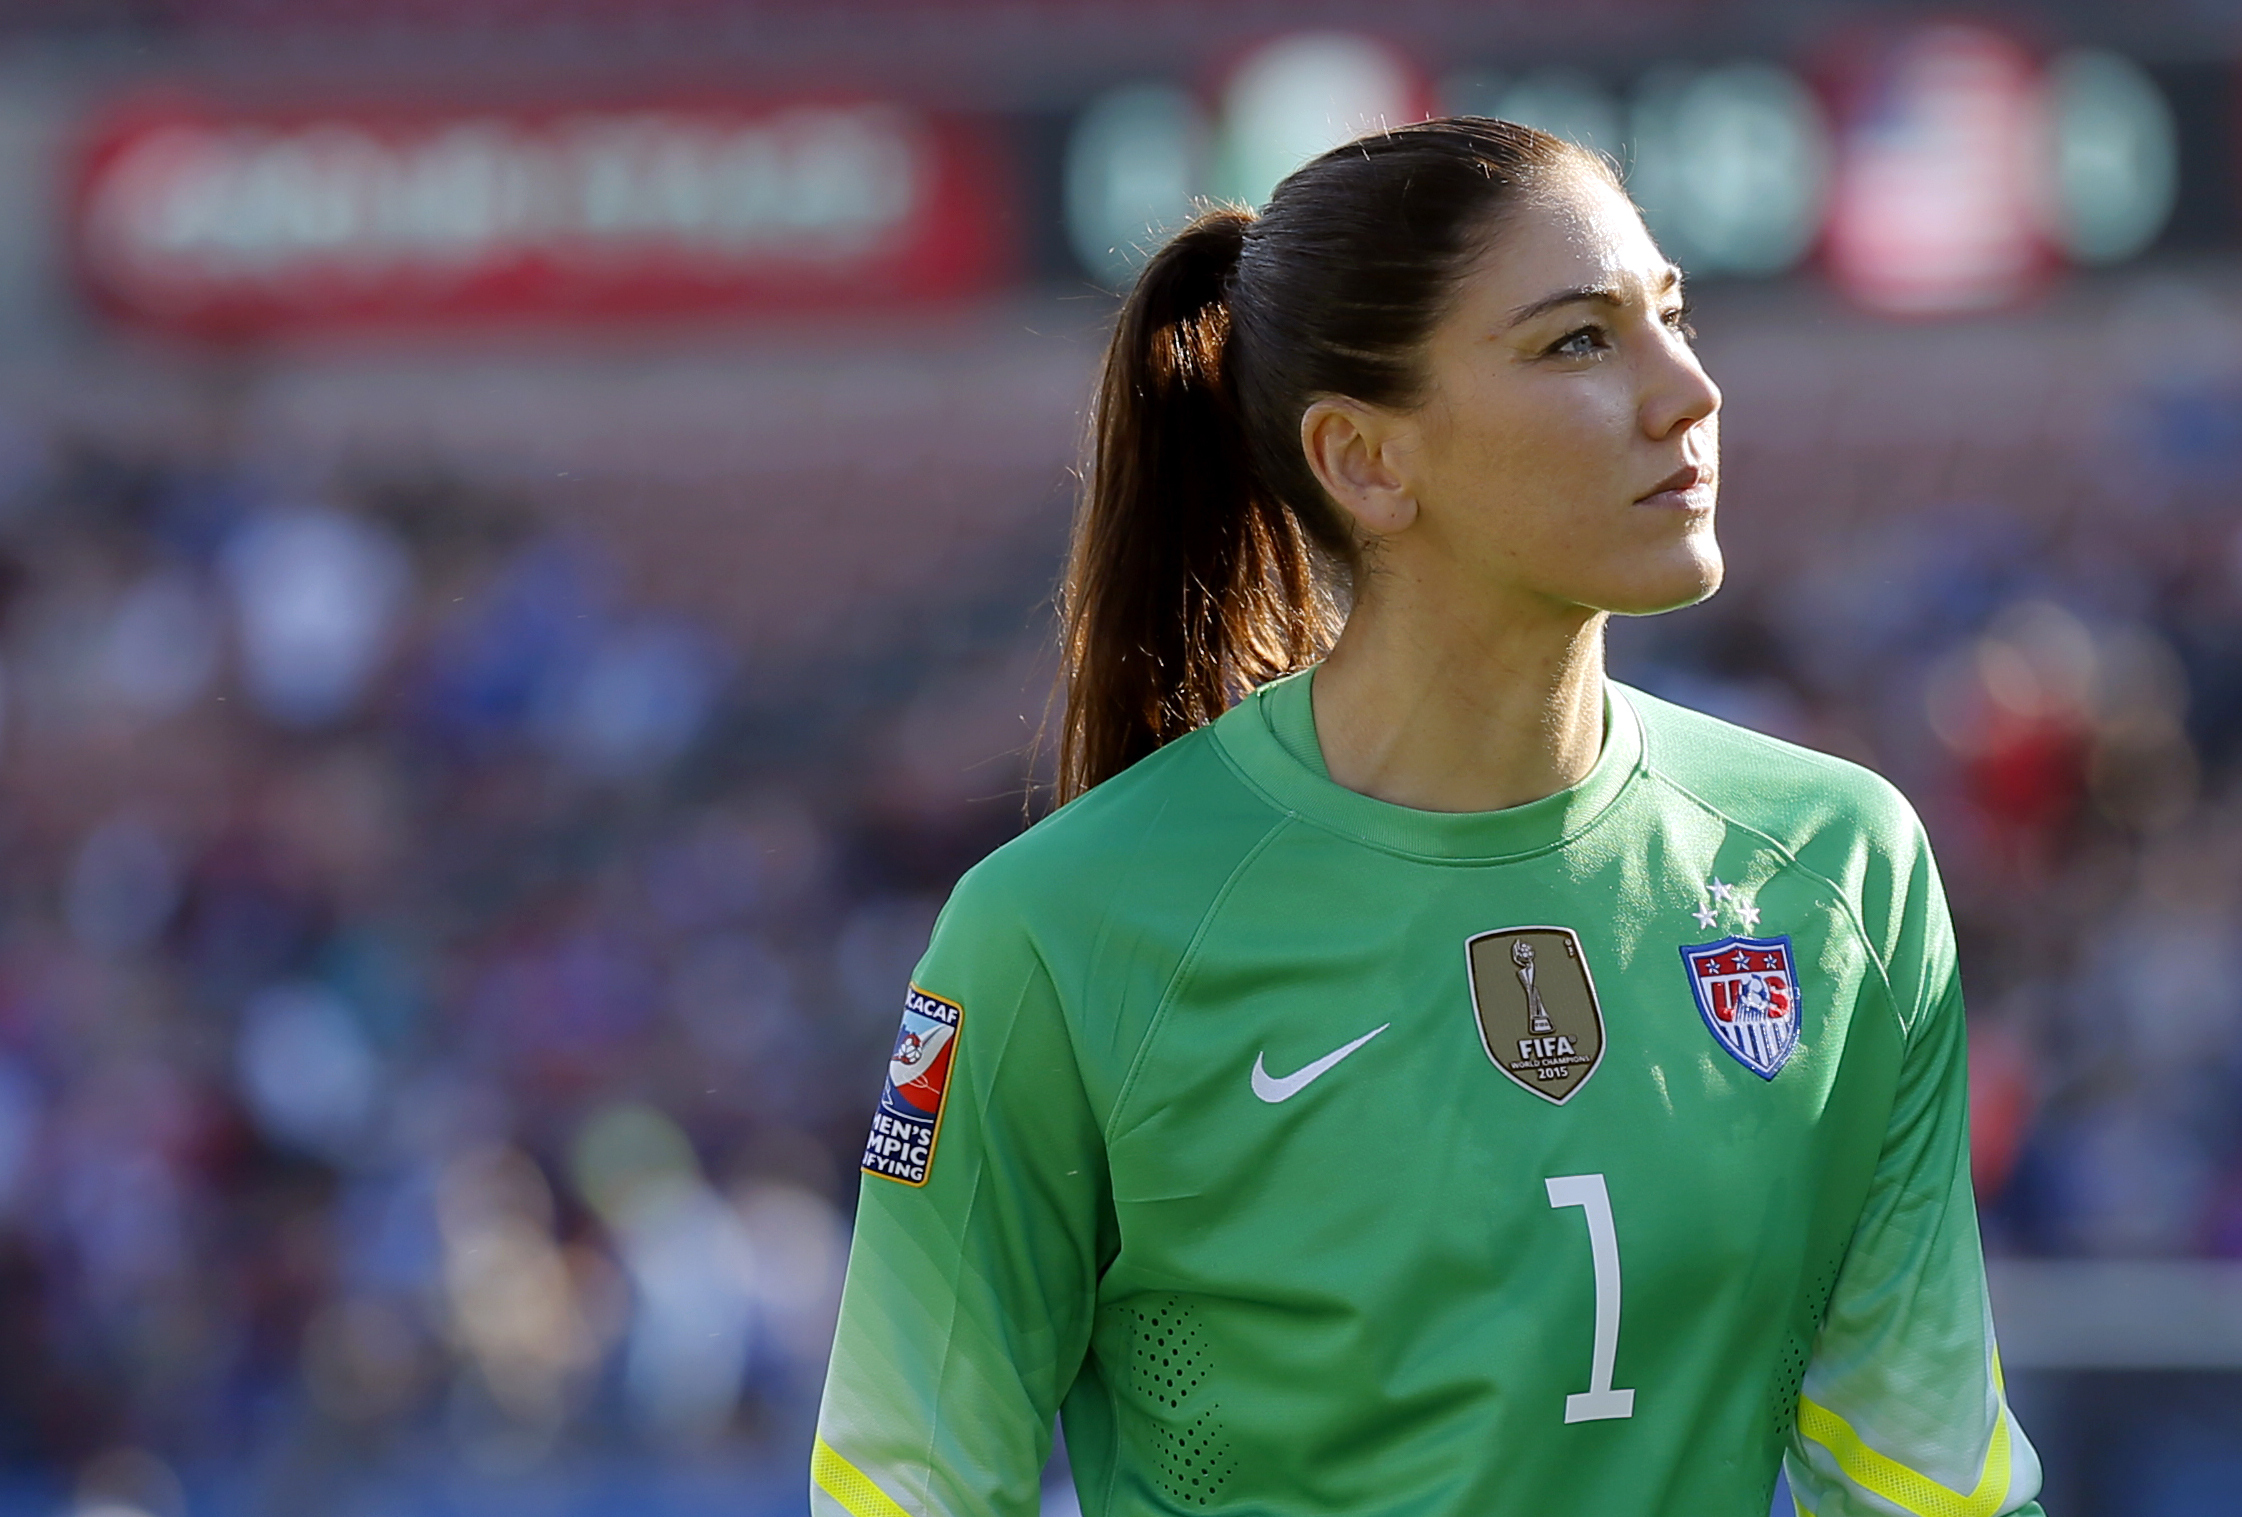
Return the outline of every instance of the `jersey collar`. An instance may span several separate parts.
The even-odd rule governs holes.
[[[1402,807],[1351,791],[1328,778],[1313,722],[1312,668],[1262,685],[1214,724],[1213,733],[1235,766],[1276,805],[1324,828],[1389,851],[1456,860],[1496,860],[1543,852],[1576,837],[1617,800],[1640,769],[1644,743],[1639,720],[1617,683],[1605,680],[1605,735],[1595,766],[1575,787],[1520,806],[1487,812],[1449,813]]]

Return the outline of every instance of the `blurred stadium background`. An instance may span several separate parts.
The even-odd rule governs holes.
[[[1703,350],[1727,394],[1729,589],[1704,609],[1616,631],[1619,672],[1659,692],[1876,765],[1917,797],[1944,857],[1971,997],[1977,1170],[2015,1400],[2047,1459],[2057,1517],[2242,1511],[2242,4],[2189,0],[1955,11],[1693,0],[1286,5],[1222,0],[7,0],[0,39],[0,1514],[654,1517],[798,1512],[861,1135],[908,969],[955,874],[1017,829],[1050,671],[1048,605],[1097,340],[1138,247],[1200,194],[1249,197],[1354,124],[1458,108],[1522,117],[1614,153],[1697,286]]]

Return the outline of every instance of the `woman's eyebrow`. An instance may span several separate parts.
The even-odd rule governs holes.
[[[1517,308],[1510,314],[1509,325],[1516,326],[1555,309],[1574,303],[1592,302],[1615,306],[1624,305],[1624,297],[1617,289],[1609,287],[1582,287],[1557,292]]]
[[[1589,302],[1616,307],[1626,304],[1627,294],[1617,286],[1605,285],[1563,290],[1531,302],[1514,310],[1509,316],[1508,325],[1515,326],[1555,309],[1571,304]],[[1663,294],[1680,286],[1683,274],[1678,266],[1666,264],[1652,294]]]

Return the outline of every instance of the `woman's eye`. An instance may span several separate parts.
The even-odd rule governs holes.
[[[1572,356],[1590,356],[1607,346],[1602,329],[1591,325],[1580,328],[1558,340],[1548,351],[1551,355]]]
[[[1686,338],[1694,339],[1697,333],[1690,320],[1694,308],[1686,304],[1672,308],[1664,313],[1664,318],[1668,327]]]

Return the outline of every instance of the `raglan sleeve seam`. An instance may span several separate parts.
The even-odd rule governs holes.
[[[1097,1156],[1103,1170],[1109,1209],[1111,1204],[1111,1164],[1107,1144],[1112,1113],[1099,1113],[1091,1082],[1085,1068],[1078,1031],[1076,1015],[1072,1014],[1059,977],[1046,956],[1042,942],[1031,934],[1029,944],[1031,956],[1049,987],[1052,1002],[1068,1052],[1069,1062],[1075,1074],[1077,1091],[1084,1108],[1095,1121],[1100,1139]],[[1116,1095],[1114,1110],[1118,1109],[1123,1096]]]
[[[1732,815],[1665,771],[1649,764],[1646,758],[1644,771],[1722,823],[1755,837],[1779,857],[1785,868],[1794,870],[1829,891],[1875,972],[1883,998],[1900,1031],[1903,1043],[1911,1048],[1924,1010],[1919,1004],[1911,1012],[1902,1010],[1892,983],[1889,967],[1859,915],[1858,906],[1850,894],[1833,879],[1803,862],[1792,849],[1763,829]]]
[[[1250,867],[1296,819],[1289,811],[1276,816],[1261,836],[1239,858],[1194,925],[1190,939],[1163,986],[1160,1000],[1140,1037],[1101,1133],[1109,1145],[1118,1137],[1148,1056],[1205,944],[1212,924]]]

